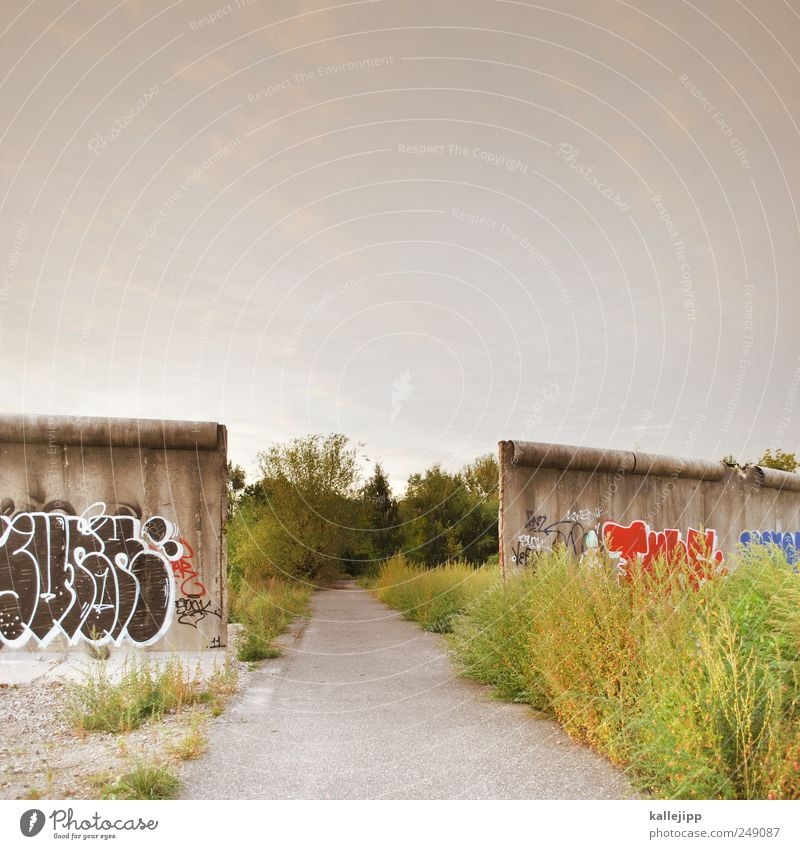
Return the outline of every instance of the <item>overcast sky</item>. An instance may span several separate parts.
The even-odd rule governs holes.
[[[359,0],[335,5],[319,0],[85,2],[3,0],[0,21],[0,263],[1,411],[218,420],[229,426],[231,458],[251,468],[259,448],[308,432],[345,432],[383,462],[396,482],[436,461],[453,469],[508,437],[699,456],[753,459],[766,447],[800,448],[800,220],[800,0],[674,2],[573,0],[543,3],[484,0]]]

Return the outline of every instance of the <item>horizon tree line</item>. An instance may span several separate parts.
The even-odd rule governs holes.
[[[228,494],[230,517],[228,529],[230,570],[234,579],[253,568],[280,577],[322,581],[343,572],[353,575],[373,574],[382,561],[400,552],[413,562],[432,567],[457,559],[478,566],[498,554],[498,460],[491,454],[483,454],[454,473],[437,463],[409,477],[404,492],[397,496],[381,463],[376,461],[369,476],[363,477],[358,447],[342,434],[313,434],[276,444],[258,454],[259,478],[248,485],[242,467],[228,463]]]

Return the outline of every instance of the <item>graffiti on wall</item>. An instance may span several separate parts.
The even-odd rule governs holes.
[[[177,598],[175,604],[176,615],[178,624],[185,625],[195,628],[210,615],[218,618],[222,618],[222,610],[218,605],[214,605],[210,600],[204,600],[197,598]]]
[[[638,520],[626,525],[611,521],[599,522],[604,510],[573,510],[566,518],[550,523],[547,516],[531,510],[526,511],[525,533],[519,535],[511,553],[511,562],[520,567],[534,567],[538,555],[559,546],[576,556],[588,567],[602,565],[602,559],[598,555],[603,551],[611,558],[619,575],[629,575],[626,565],[639,558],[645,570],[651,570],[656,560],[661,558],[669,565],[687,564],[690,568],[690,578],[694,586],[720,572],[724,556],[717,546],[717,533],[713,530],[699,531],[689,527],[685,540],[682,531],[676,529],[652,530],[645,521]],[[796,539],[790,538],[795,552],[800,551],[800,533]],[[784,538],[780,543],[786,547],[790,543]]]
[[[740,538],[741,544],[746,547],[753,545],[775,545],[782,549],[787,562],[791,565],[796,565],[800,559],[800,532],[784,532],[769,530],[749,530],[741,533]]]
[[[511,559],[514,564],[521,566],[531,566],[539,554],[552,551],[554,546],[560,546],[580,557],[586,550],[597,546],[597,521],[604,511],[600,510],[583,509],[571,512],[564,518],[550,523],[547,515],[539,514],[534,510],[526,510],[525,533],[518,536],[516,544],[512,549]]]
[[[176,589],[180,596],[175,599],[175,611],[178,624],[195,628],[210,615],[222,619],[222,609],[220,605],[214,603],[207,597],[208,593],[206,588],[193,564],[194,552],[190,544],[184,539],[180,537],[179,544],[181,548],[180,556],[171,561],[173,573],[176,584]]]
[[[646,522],[637,520],[626,526],[609,520],[603,523],[601,537],[604,546],[609,555],[618,560],[620,571],[624,573],[626,564],[640,557],[644,569],[651,569],[655,561],[661,557],[668,565],[688,564],[693,574],[693,584],[719,573],[724,556],[717,546],[717,536],[715,530],[699,531],[689,527],[685,541],[680,530],[668,529],[654,532]]]
[[[172,564],[173,573],[180,593],[188,598],[197,599],[206,596],[207,591],[192,562],[194,555],[193,549],[185,539],[181,538],[179,542],[181,549],[180,556],[173,559]]]
[[[119,646],[126,638],[136,645],[145,646],[156,642],[170,626],[175,602],[174,565],[185,557],[184,544],[178,540],[176,526],[158,515],[144,521],[132,511],[107,514],[105,504],[97,503],[76,517],[65,502],[51,503],[51,511],[15,511],[13,503],[4,498],[0,518],[0,643],[10,647],[20,647],[32,639],[42,648],[59,635],[64,635],[72,646],[83,640],[98,645],[112,643]]]

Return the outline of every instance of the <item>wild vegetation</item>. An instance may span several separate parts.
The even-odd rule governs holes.
[[[768,448],[761,456],[758,461],[758,465],[789,472],[796,472],[800,465],[794,453],[782,451],[778,448],[774,450]]]
[[[243,565],[239,569],[232,571],[229,585],[230,621],[243,625],[245,629],[236,646],[239,661],[252,662],[278,656],[281,651],[273,645],[273,640],[286,629],[294,618],[306,612],[312,585],[294,580],[282,579],[258,568],[258,563]]]
[[[455,565],[431,572],[394,558],[383,566],[374,586],[379,597],[432,630],[453,630],[450,639],[454,657],[462,673],[494,687],[498,697],[526,703],[556,718],[572,736],[594,747],[625,768],[641,790],[662,798],[800,798],[800,579],[777,548],[755,547],[739,554],[731,573],[693,588],[688,568],[657,565],[650,572],[633,565],[628,580],[620,580],[612,568],[586,568],[561,551],[539,558],[536,569],[499,582],[495,570],[471,570]]]
[[[214,712],[235,689],[237,677],[235,668],[229,664],[219,667],[208,677],[204,677],[199,670],[192,671],[175,655],[163,664],[133,659],[128,661],[119,676],[112,676],[103,662],[96,663],[85,675],[82,681],[70,687],[68,699],[68,714],[74,728],[79,732],[125,733],[152,719],[158,719],[168,713],[178,712],[191,705],[207,704]]]
[[[120,751],[127,770],[111,777],[109,769],[90,778],[93,791],[100,799],[172,799],[178,792],[180,786],[173,763],[199,757],[206,749],[204,726],[208,716],[220,715],[227,699],[236,689],[238,677],[236,666],[229,663],[216,667],[210,674],[203,674],[199,667],[193,670],[176,655],[163,663],[135,658],[128,660],[119,672],[110,673],[105,660],[93,663],[80,682],[68,685],[66,716],[74,732],[81,738],[90,733],[125,735],[148,722],[156,722],[168,715],[188,711],[187,721],[177,721],[175,725],[186,732],[155,752],[149,747],[134,756],[129,755],[125,736],[120,737]]]
[[[764,467],[792,473],[797,472],[800,465],[795,453],[783,451],[779,448],[773,449],[766,449],[756,461],[756,465]],[[731,455],[726,455],[722,460],[727,464],[733,466],[744,467]]]
[[[409,477],[404,493],[396,497],[379,462],[365,479],[357,449],[342,435],[312,436],[275,446],[260,456],[260,479],[246,487],[240,473],[232,487],[233,517],[229,528],[232,614],[246,626],[245,657],[259,658],[274,651],[270,641],[306,603],[310,588],[346,573],[369,583],[379,598],[431,631],[447,634],[461,672],[493,687],[498,697],[525,703],[558,719],[569,733],[625,767],[641,790],[663,798],[800,798],[800,581],[779,550],[754,546],[729,559],[730,573],[696,586],[689,566],[631,566],[624,581],[610,562],[578,563],[560,549],[537,559],[536,567],[502,582],[497,565],[497,461],[487,454],[455,473],[436,465]],[[765,451],[760,463],[793,472],[797,466],[794,455]]]
[[[403,497],[396,497],[380,462],[366,478],[357,448],[342,434],[314,435],[275,445],[259,455],[259,480],[245,487],[239,466],[229,468],[229,488],[234,509],[229,529],[231,573],[234,581],[245,572],[294,582],[320,584],[346,573],[350,575],[374,574],[382,560],[402,551],[411,562],[433,566],[458,558],[478,566],[497,551],[498,465],[493,455],[484,455],[455,473],[446,471],[438,464],[409,477]]]
[[[421,569],[411,564],[404,555],[396,555],[384,564],[372,585],[379,599],[394,608],[402,611],[407,618],[418,622],[426,630],[438,633],[449,633],[455,617],[465,612],[474,599],[500,583],[500,572],[498,566],[475,567],[463,561],[450,563],[431,570]]]
[[[180,781],[177,776],[169,766],[159,761],[140,760],[134,764],[130,771],[120,776],[113,781],[100,786],[98,794],[100,798],[108,800],[165,800],[175,798],[180,790]]]

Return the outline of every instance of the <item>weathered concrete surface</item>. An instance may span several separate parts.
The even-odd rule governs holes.
[[[312,620],[281,658],[263,663],[244,693],[214,725],[208,754],[184,770],[184,798],[281,799],[366,799],[623,798],[633,795],[624,776],[603,758],[570,740],[555,722],[539,719],[528,707],[494,701],[487,688],[457,677],[448,659],[444,640],[406,621],[352,583],[320,592],[314,596]]]
[[[227,516],[225,427],[213,422],[38,416],[0,416],[0,655],[82,652],[87,643],[107,644],[113,653],[141,647],[154,651],[196,651],[225,648],[227,619],[225,522]]]
[[[111,681],[121,677],[130,662],[146,662],[155,666],[166,664],[175,658],[177,654],[167,651],[117,650],[110,653],[106,660],[94,659],[87,651],[62,653],[44,652],[33,654],[28,652],[0,654],[0,685],[25,686],[45,681],[60,681],[81,682],[90,674],[96,672],[99,664],[104,664],[108,676]],[[197,673],[206,678],[224,665],[226,656],[223,652],[200,651],[196,652],[181,652],[178,659],[191,674]]]
[[[625,525],[640,519],[657,531],[670,527],[686,533],[689,528],[716,530],[718,548],[728,555],[736,550],[742,532],[750,530],[800,531],[800,475],[752,466],[742,471],[719,462],[619,451],[516,441],[500,442],[500,556],[503,569],[514,569],[525,560],[526,541],[531,537],[548,549],[557,541],[581,555],[586,532],[600,533],[601,521],[610,520]]]

